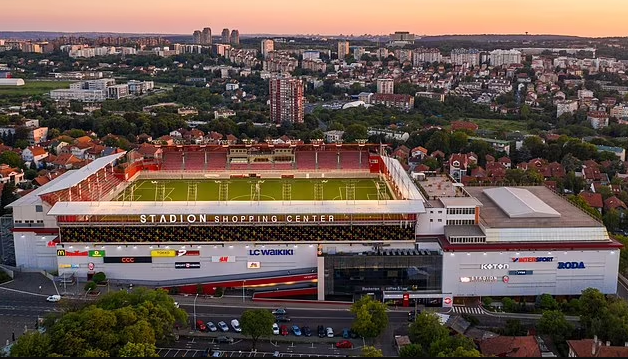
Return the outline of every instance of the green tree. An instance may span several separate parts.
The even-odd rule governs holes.
[[[606,227],[610,230],[613,231],[619,228],[621,223],[621,218],[619,212],[615,209],[611,209],[604,214],[602,218],[603,218],[603,222]]]
[[[10,350],[11,357],[47,357],[52,351],[51,339],[48,336],[37,331],[26,333],[18,338],[18,339],[11,347],[11,352]]]
[[[419,344],[411,344],[404,346],[400,349],[399,354],[400,357],[412,357],[417,358],[423,356],[424,351],[423,350],[422,346]]]
[[[361,357],[382,357],[384,356],[381,350],[373,346],[364,346],[361,353]]]
[[[506,324],[504,328],[503,333],[505,336],[524,336],[527,334],[527,330],[521,323],[519,319],[507,319]]]
[[[355,143],[357,139],[368,139],[368,132],[366,126],[361,124],[355,123],[348,126],[345,131],[343,135],[343,141],[350,143]]]
[[[437,159],[432,157],[426,157],[421,163],[430,168],[430,170],[437,170],[440,166],[440,165]]]
[[[275,322],[275,317],[269,310],[263,309],[250,309],[243,312],[240,320],[240,324],[242,329],[242,334],[250,336],[252,340],[252,348],[255,349],[257,341],[260,337],[272,336],[272,327]]]
[[[597,335],[597,329],[599,328],[601,319],[608,309],[608,303],[605,295],[595,288],[588,288],[583,291],[579,300],[580,308],[580,321],[581,325],[585,330],[589,336]]]
[[[466,349],[462,347],[458,347],[450,353],[444,354],[439,353],[438,357],[482,357],[481,353],[476,349]]]
[[[356,316],[353,322],[352,328],[357,334],[367,338],[374,338],[380,335],[385,330],[388,325],[389,320],[387,312],[387,308],[385,304],[375,300],[369,296],[364,296],[359,300],[351,305],[351,312]]]
[[[84,289],[86,291],[93,291],[97,288],[97,284],[93,281],[90,281],[85,284]]]
[[[544,293],[537,297],[537,299],[538,307],[543,310],[557,310],[559,306],[557,301],[555,299],[551,294]]]
[[[92,278],[93,281],[98,284],[103,283],[106,281],[106,276],[104,272],[96,272]]]
[[[21,167],[23,166],[23,162],[19,154],[16,153],[12,151],[5,151],[1,153],[0,154],[0,164],[6,164],[10,166],[11,167]]]
[[[431,344],[429,351],[430,357],[449,357],[454,356],[453,352],[459,348],[466,350],[476,350],[475,345],[472,339],[461,335],[449,336],[440,338]]]
[[[88,349],[90,350],[86,350],[81,356],[82,357],[110,357],[109,353],[106,351],[99,349]]]
[[[540,333],[549,335],[557,343],[562,342],[568,338],[571,334],[573,332],[574,326],[566,320],[565,315],[561,312],[557,310],[550,310],[544,312],[537,324],[537,328]]]
[[[156,352],[156,348],[154,344],[138,343],[128,342],[119,350],[119,357],[160,357]]]
[[[449,136],[446,132],[442,131],[436,131],[432,133],[429,139],[424,146],[429,150],[430,153],[439,150],[443,152],[447,155],[451,153],[450,146],[450,141]]]
[[[440,318],[435,313],[425,312],[421,312],[416,318],[415,322],[412,323],[409,328],[409,336],[413,344],[418,344],[426,351],[430,349],[432,343],[449,336],[449,330],[440,323]]]
[[[461,131],[456,131],[450,135],[450,148],[453,154],[454,153],[458,153],[460,152],[467,146],[468,142],[468,136],[465,132]]]

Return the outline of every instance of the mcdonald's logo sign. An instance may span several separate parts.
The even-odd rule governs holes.
[[[152,263],[152,257],[104,257],[103,260],[104,263],[120,263],[125,264],[146,263]]]
[[[66,256],[66,251],[63,249],[57,249],[57,256]]]
[[[81,256],[88,256],[88,252],[86,251],[68,251],[64,249],[57,249],[57,256],[66,256],[70,257],[70,256],[74,257]]]

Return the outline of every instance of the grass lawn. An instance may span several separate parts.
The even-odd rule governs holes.
[[[527,123],[524,121],[509,120],[497,119],[468,119],[468,121],[472,122],[478,125],[480,130],[488,130],[498,132],[504,131],[509,132],[513,132],[518,131],[523,132],[527,132]]]
[[[284,200],[284,184],[291,184],[291,200],[315,200],[315,182],[322,182],[324,200],[344,200],[348,198],[350,185],[348,180],[338,179],[321,180],[307,179],[254,179],[252,178],[223,180],[228,183],[228,191],[227,196],[230,201],[251,201],[251,196],[256,190],[256,183],[259,182],[259,200]],[[116,200],[131,200],[131,192],[135,201],[154,201],[156,197],[160,199],[161,195],[157,196],[157,188],[160,184],[164,184],[165,188],[164,192],[165,200],[174,201],[188,201],[188,183],[197,183],[197,201],[214,201],[225,200],[220,195],[220,184],[213,180],[200,180],[196,181],[180,180],[141,180],[135,182],[130,186],[126,188],[124,193],[119,196]],[[378,200],[377,181],[372,179],[355,179],[355,200]],[[387,187],[386,192],[388,198],[392,198]]]
[[[58,89],[68,89],[71,82],[73,81],[37,81],[25,79],[25,86],[0,86],[0,96],[26,96],[41,95],[47,93],[51,90]]]

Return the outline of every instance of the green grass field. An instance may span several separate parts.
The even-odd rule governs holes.
[[[25,86],[0,86],[0,96],[26,96],[41,95],[47,93],[51,90],[58,89],[65,89],[69,88],[71,81],[36,81],[25,79]]]
[[[230,201],[251,201],[251,196],[256,190],[256,183],[259,183],[259,200],[283,200],[289,198],[284,196],[284,190],[289,193],[291,200],[314,200],[321,199],[314,184],[320,182],[322,186],[322,195],[324,200],[342,200],[351,199],[351,184],[349,180],[337,179],[320,180],[308,179],[232,179],[221,181],[228,182],[228,189],[227,196]],[[116,200],[153,201],[162,199],[157,188],[164,184],[163,196],[166,201],[181,201],[194,200],[192,191],[192,198],[188,199],[188,189],[191,183],[197,183],[196,201],[219,201],[226,200],[221,195],[220,184],[213,180],[200,180],[196,181],[180,180],[138,180],[128,187]],[[356,179],[351,181],[355,184],[354,200],[378,200],[377,184],[385,186],[384,182],[379,182],[373,179]],[[386,199],[392,198],[387,186],[385,190]],[[291,191],[284,188],[284,184],[290,184]]]
[[[487,130],[497,132],[513,132],[518,131],[526,133],[527,131],[527,123],[524,121],[509,120],[497,119],[468,119],[468,121],[472,122],[478,125],[480,130]]]

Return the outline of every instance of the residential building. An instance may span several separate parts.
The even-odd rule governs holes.
[[[344,131],[338,130],[332,130],[324,132],[325,137],[325,141],[328,143],[336,143],[342,140],[344,133]]]
[[[404,142],[408,140],[410,136],[408,132],[398,131],[396,131],[385,129],[369,128],[367,133],[369,136],[380,135],[384,135],[384,137],[388,139],[392,139],[400,141],[404,141]]]
[[[455,65],[474,66],[478,66],[480,62],[480,54],[479,50],[475,49],[453,49],[450,54],[450,59],[451,63]]]
[[[323,61],[320,59],[312,59],[308,60],[304,59],[301,63],[301,68],[306,69],[316,72],[326,72],[327,68],[327,64]]]
[[[591,124],[591,126],[595,129],[599,129],[605,127],[607,127],[609,123],[609,116],[606,112],[602,111],[590,111],[587,115],[587,120],[589,120]]]
[[[378,59],[381,60],[385,59],[389,56],[389,52],[387,48],[379,48],[376,53]]]
[[[349,41],[343,40],[339,41],[337,45],[338,57],[339,60],[343,60],[349,55],[350,51],[350,46]]]
[[[353,56],[356,61],[360,61],[362,57],[366,52],[365,48],[363,47],[355,47],[353,51]]]
[[[513,64],[520,64],[522,59],[522,54],[520,51],[512,49],[513,50],[505,50],[497,49],[489,52],[489,61],[492,66],[507,66]]]
[[[207,27],[203,29],[201,33],[201,37],[200,44],[205,45],[211,45],[212,43],[212,35],[211,28]]]
[[[221,38],[221,42],[224,44],[229,44],[230,42],[230,31],[228,28],[224,28],[222,31]]]
[[[270,101],[271,121],[278,123],[288,122],[295,123],[302,123],[304,118],[304,89],[303,82],[299,79],[281,76],[270,79],[269,93],[270,97]]]
[[[600,340],[595,335],[593,339],[567,340],[567,342],[569,349],[568,357],[598,357],[602,358],[619,357],[628,357],[628,342],[623,346],[612,346],[609,340],[605,343]]]
[[[192,37],[194,45],[195,44],[201,44],[202,32],[199,30],[195,30],[193,33]]]
[[[29,143],[31,146],[39,144],[39,143],[47,141],[48,129],[48,127],[36,127],[38,128],[33,128],[29,131],[28,138]]]
[[[274,51],[274,41],[271,39],[265,39],[261,41],[261,52],[263,57],[266,58],[270,52]]]
[[[24,162],[33,162],[39,167],[41,162],[48,157],[48,153],[43,147],[37,146],[30,146],[22,151],[22,158]]]
[[[623,162],[626,161],[626,152],[625,148],[621,147],[608,146],[600,145],[596,145],[598,152],[604,152],[604,151],[613,153],[617,156],[619,160]]]
[[[412,58],[413,66],[418,66],[424,63],[442,62],[442,56],[438,48],[420,48],[413,51]]]
[[[240,37],[239,30],[235,29],[231,31],[230,38],[230,44],[234,46],[239,45],[240,43]]]
[[[393,46],[401,46],[410,45],[414,44],[415,39],[415,35],[410,33],[406,31],[396,31],[395,33],[391,34],[391,38],[390,45]]]
[[[0,164],[0,184],[3,184],[11,182],[17,185],[20,182],[24,181],[24,175],[23,171],[19,168],[13,168],[6,164]]]
[[[320,51],[307,50],[309,51],[303,51],[302,58],[304,60],[312,60],[319,59],[320,57]]]
[[[394,92],[394,79],[382,78],[381,79],[377,79],[376,84],[377,82],[377,93],[382,94],[393,94]]]
[[[628,104],[619,104],[610,109],[610,116],[615,118],[618,119],[628,119]]]
[[[403,94],[383,94],[377,93],[372,96],[371,101],[372,104],[376,105],[380,104],[389,107],[395,107],[407,111],[414,107],[414,97],[409,95]]]
[[[578,110],[578,102],[573,100],[565,100],[563,101],[556,101],[555,104],[557,107],[557,112],[556,117],[560,117],[562,114],[567,113],[572,114]]]
[[[122,84],[120,85],[115,85],[107,87],[107,97],[110,99],[119,99],[130,96],[129,90],[129,86],[126,84]]]

